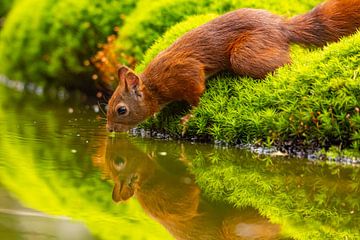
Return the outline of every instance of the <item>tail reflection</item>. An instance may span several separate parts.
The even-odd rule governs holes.
[[[202,197],[200,189],[194,182],[194,178],[187,170],[188,162],[186,158],[187,154],[181,145],[167,142],[154,144],[153,142],[140,142],[135,144],[126,138],[107,139],[105,159],[107,165],[103,167],[114,181],[114,187],[112,197],[115,202],[121,202],[135,196],[145,211],[153,218],[160,223],[177,239],[215,240],[222,239],[279,239],[280,228],[259,215],[255,209],[236,209],[221,203],[212,203]]]

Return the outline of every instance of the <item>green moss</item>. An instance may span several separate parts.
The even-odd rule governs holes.
[[[303,13],[314,7],[316,5],[323,1],[319,0],[298,0],[294,1],[272,0],[263,1],[245,0],[229,0],[225,1],[219,0],[214,0],[211,5],[210,10],[215,11],[221,13],[229,11],[240,8],[248,8],[265,9],[275,13],[287,16],[292,16],[296,14]]]
[[[67,0],[62,1],[48,0],[25,0],[16,2],[12,10],[8,15],[0,36],[0,72],[11,78],[34,83],[60,85],[69,88],[77,88],[88,89],[95,85],[91,78],[93,69],[87,60],[96,52],[98,42],[105,42],[107,36],[114,32],[114,27],[122,23],[120,14],[129,12],[135,1],[108,1],[98,0],[94,1],[86,0],[75,1]]]
[[[338,161],[340,160],[346,162],[353,162],[351,161],[360,159],[360,151],[358,147],[355,147],[351,149],[341,149],[341,147],[337,146],[333,146],[326,150],[324,149],[320,150],[318,154],[321,155],[325,156],[327,159],[332,160]]]
[[[201,99],[200,105],[192,113],[196,116],[191,119],[188,125],[188,136],[209,136],[214,139],[229,142],[241,142],[246,143],[264,140],[279,143],[291,140],[305,145],[309,145],[315,142],[323,146],[341,143],[343,147],[347,146],[359,147],[360,111],[360,84],[359,80],[360,52],[360,32],[352,36],[341,40],[322,49],[306,50],[296,46],[292,50],[293,63],[280,69],[274,74],[261,81],[229,75],[218,76],[208,82],[207,90]],[[145,55],[143,64],[136,69],[140,72],[148,62],[159,52],[184,33],[212,16],[199,16],[180,23],[169,30]],[[173,128],[179,121],[180,116],[169,115],[162,113],[143,126],[169,131],[174,135],[180,135],[182,128]]]
[[[244,7],[261,8],[283,15],[290,16],[308,11],[322,0],[307,0],[285,1],[279,0],[263,1],[245,0],[247,1],[231,0],[207,0],[203,1],[193,0],[162,0],[158,1],[146,0],[141,0],[136,8],[127,18],[124,27],[120,30],[119,37],[117,44],[118,51],[123,52],[134,57],[142,61],[144,52],[167,30],[173,25],[182,21],[191,15],[212,13],[217,14]]]
[[[14,1],[15,0],[2,0],[0,3],[0,17],[1,17],[7,14],[7,13],[10,9]]]

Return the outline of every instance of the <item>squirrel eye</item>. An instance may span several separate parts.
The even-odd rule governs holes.
[[[126,114],[127,110],[125,106],[120,106],[117,110],[118,115],[122,115]]]

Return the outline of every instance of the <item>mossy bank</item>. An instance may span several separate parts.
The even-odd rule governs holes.
[[[226,74],[214,77],[208,81],[207,89],[201,99],[200,104],[197,108],[191,111],[194,117],[187,123],[185,137],[196,137],[231,143],[297,144],[306,147],[314,146],[327,147],[333,145],[355,149],[359,149],[360,141],[360,32],[354,35],[340,40],[340,42],[331,44],[321,49],[306,49],[296,46],[292,48],[292,64],[281,68],[273,74],[268,75],[265,80],[257,80]],[[214,15],[206,15],[191,18],[173,27],[145,53],[143,64],[137,67],[137,71],[141,71],[152,58],[181,35],[198,25],[211,19]],[[161,113],[146,122],[143,127],[165,132],[175,137],[180,137],[184,132],[184,127],[179,124],[180,118],[187,111],[181,111],[177,114],[166,109]]]

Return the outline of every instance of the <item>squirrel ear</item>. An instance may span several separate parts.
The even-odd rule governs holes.
[[[140,78],[134,73],[132,72],[128,72],[126,76],[126,87],[128,90],[135,98],[139,100],[142,99],[143,95],[143,93],[140,87],[141,83],[142,83]]]
[[[128,85],[129,89],[133,89],[138,87],[139,83],[139,78],[136,74],[132,72],[128,72],[126,75],[126,79],[127,87]]]
[[[124,81],[127,73],[128,73],[130,69],[127,67],[123,65],[124,66],[120,66],[118,69],[118,77],[120,81]]]

